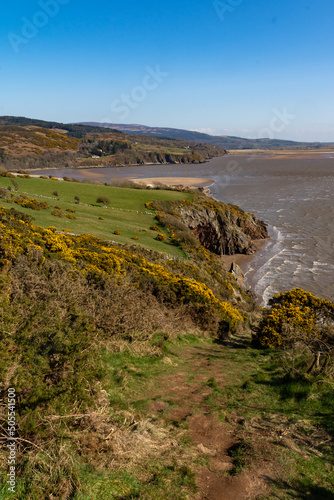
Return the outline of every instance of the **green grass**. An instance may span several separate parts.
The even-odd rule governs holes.
[[[235,469],[233,474],[240,472],[252,459],[254,455],[266,458],[266,453],[275,464],[279,479],[270,483],[274,494],[259,498],[288,500],[295,498],[334,499],[334,459],[331,439],[334,435],[334,416],[333,382],[289,375],[283,369],[279,351],[265,351],[238,347],[240,348],[223,350],[220,362],[224,363],[227,375],[226,384],[223,390],[219,390],[214,379],[209,379],[206,384],[214,390],[206,400],[219,413],[219,407],[224,409],[227,422],[231,422],[231,415],[236,415],[239,422],[240,442],[232,449],[230,455],[234,460]],[[290,448],[290,443],[297,448],[299,453]],[[279,437],[282,430],[282,438]]]
[[[145,203],[154,200],[166,200],[185,199],[192,200],[192,194],[166,190],[149,190],[113,187],[109,186],[84,183],[77,183],[35,178],[26,179],[16,178],[19,188],[17,192],[13,191],[15,195],[24,193],[28,196],[48,203],[51,208],[38,211],[21,207],[15,203],[9,204],[0,199],[0,203],[7,208],[11,206],[18,210],[33,216],[37,225],[44,227],[54,226],[58,230],[69,229],[72,234],[90,234],[105,239],[123,244],[139,245],[147,249],[151,249],[179,257],[185,257],[185,254],[180,247],[173,244],[167,231],[161,226],[159,231],[167,236],[167,240],[163,242],[155,239],[157,233],[149,229],[152,224],[159,225],[155,218],[155,212],[147,209]],[[75,210],[75,220],[53,216],[50,211],[57,205],[67,214],[66,209]],[[100,195],[109,198],[111,202],[107,207],[95,202]],[[0,177],[0,187],[13,187],[9,178]],[[75,196],[80,197],[80,204],[75,203]],[[121,235],[114,235],[115,230],[121,231]],[[53,195],[54,190],[59,192],[59,197]],[[137,235],[138,240],[131,239]],[[98,219],[103,216],[103,220]]]
[[[157,376],[165,371],[168,371],[168,367],[162,363],[160,358],[148,356],[137,356],[130,353],[111,353],[104,349],[102,356],[103,364],[109,373],[108,377],[109,383],[106,387],[112,406],[116,411],[116,415],[118,409],[131,409],[138,410],[144,408],[152,400],[147,395],[154,386],[154,381]]]
[[[139,481],[135,474],[122,471],[117,471],[106,474],[87,471],[84,478],[80,477],[80,481],[82,488],[81,492],[74,495],[74,500],[86,500],[88,497],[94,500],[107,499],[114,500],[118,499],[127,500],[132,500],[136,499],[147,500],[157,499],[162,500],[169,500],[172,498],[176,500],[187,500],[189,491],[196,491],[196,486],[193,473],[186,466],[181,466],[175,462],[168,465],[159,463],[158,461],[149,461],[146,465],[145,475],[149,478],[145,481]],[[89,490],[89,497],[86,495]]]
[[[237,441],[229,451],[235,467],[230,474],[236,475],[246,469],[255,461],[263,462],[269,459],[277,473],[277,477],[272,481],[269,493],[263,498],[289,500],[297,498],[334,499],[334,493],[334,459],[330,443],[322,443],[322,438],[316,436],[321,429],[330,435],[334,434],[332,415],[334,411],[331,385],[317,384],[315,380],[306,380],[290,377],[283,371],[278,352],[261,350],[238,346],[237,348],[224,348],[219,352],[208,356],[208,361],[217,367],[224,366],[225,380],[224,384],[218,384],[213,376],[202,383],[213,391],[205,398],[205,404],[211,407],[205,411],[216,414],[220,419],[227,421],[234,431]],[[110,371],[112,383],[108,390],[116,407],[145,414],[151,401],[156,377],[161,374],[188,369],[188,380],[194,379],[194,374],[183,358],[182,353],[184,347],[182,342],[172,348],[177,355],[177,364],[175,368],[162,364],[159,358],[139,357],[128,354],[106,354],[104,360]],[[288,429],[287,438],[300,449],[300,454],[286,446],[285,441],[278,438],[280,429]],[[187,442],[188,434],[183,434],[182,439],[186,448],[190,446]],[[121,389],[123,399],[118,401],[116,396]],[[191,345],[204,345],[194,339]],[[167,393],[163,399],[167,402]],[[314,437],[314,441],[306,442]]]

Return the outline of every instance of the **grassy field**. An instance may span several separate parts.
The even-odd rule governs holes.
[[[149,190],[114,187],[94,184],[59,181],[49,179],[31,178],[16,178],[19,187],[16,192],[10,178],[0,177],[0,187],[4,188],[11,187],[13,195],[23,194],[41,201],[46,201],[50,207],[39,211],[21,207],[15,203],[9,204],[0,199],[1,204],[8,208],[12,206],[16,209],[35,217],[35,224],[44,227],[54,226],[60,231],[65,229],[74,234],[90,234],[105,239],[125,244],[134,244],[174,256],[184,257],[185,255],[181,248],[172,243],[168,233],[163,227],[159,227],[159,231],[168,238],[164,241],[159,241],[155,239],[158,233],[149,227],[153,225],[160,226],[155,218],[155,212],[146,208],[145,203],[154,200],[193,199],[191,194],[165,190]],[[74,215],[76,219],[55,216],[50,213],[55,207],[59,207],[66,215]],[[110,199],[110,204],[97,203],[97,198],[102,196]],[[75,197],[79,197],[80,203],[76,203]],[[119,231],[121,235],[115,235],[113,231]],[[132,239],[135,235],[139,239]],[[74,212],[66,211],[68,209]]]

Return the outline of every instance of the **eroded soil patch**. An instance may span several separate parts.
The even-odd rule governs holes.
[[[239,424],[238,418],[230,415],[227,422],[224,416],[224,389],[228,379],[230,382],[234,375],[230,373],[222,354],[224,347],[212,345],[202,345],[183,348],[174,352],[179,356],[180,362],[175,370],[158,378],[155,382],[156,389],[152,394],[152,401],[150,405],[150,412],[161,417],[167,422],[177,426],[186,425],[197,455],[205,459],[205,466],[198,466],[196,472],[196,481],[199,491],[195,500],[230,500],[255,499],[259,494],[264,492],[270,475],[267,464],[255,460],[253,465],[250,461],[247,467],[238,474],[236,461],[231,450],[238,447],[241,438],[240,429],[236,430]]]

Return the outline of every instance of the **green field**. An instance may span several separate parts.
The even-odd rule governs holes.
[[[145,203],[154,200],[166,200],[185,199],[192,200],[192,194],[166,190],[151,190],[114,187],[94,184],[70,182],[36,178],[16,178],[19,187],[16,192],[10,178],[0,176],[0,187],[5,188],[11,187],[12,193],[16,196],[22,194],[48,203],[49,209],[36,210],[25,208],[13,203],[9,203],[2,199],[0,203],[7,208],[11,207],[35,217],[35,225],[45,227],[54,226],[60,231],[65,229],[74,234],[90,234],[110,241],[114,241],[124,244],[133,244],[175,256],[184,257],[185,255],[181,248],[172,243],[168,232],[155,220],[155,212],[146,208]],[[66,215],[71,214],[78,218],[73,220],[66,217],[61,218],[50,214],[57,205]],[[158,233],[150,228],[153,224],[160,227],[160,233],[165,234],[167,238],[165,242],[155,240]],[[110,204],[106,205],[97,202],[97,197],[104,196],[110,200]],[[114,235],[115,230],[120,231],[122,235]],[[74,201],[76,196],[80,199],[79,204]],[[137,236],[138,240],[134,240],[132,236]],[[58,192],[59,196],[54,195],[53,192]],[[76,211],[70,213],[66,209]]]

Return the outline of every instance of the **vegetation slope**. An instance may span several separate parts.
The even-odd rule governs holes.
[[[296,295],[305,308],[302,320],[290,321],[285,314],[287,300],[278,299],[261,323],[261,312],[253,300],[224,268],[218,256],[203,247],[189,228],[181,224],[177,211],[170,218],[171,203],[178,207],[191,204],[196,193],[133,191],[144,210],[160,209],[155,222],[164,225],[164,230],[185,258],[177,258],[135,245],[122,245],[88,234],[64,234],[53,227],[36,225],[31,215],[49,209],[39,207],[43,200],[17,194],[14,181],[33,185],[35,179],[2,177],[15,189],[2,194],[10,201],[0,211],[0,320],[1,440],[7,442],[8,388],[16,388],[16,490],[14,496],[7,489],[8,450],[5,446],[1,452],[2,498],[47,499],[119,498],[166,499],[195,498],[200,485],[198,471],[210,468],[210,450],[202,446],[200,454],[188,431],[187,415],[170,418],[150,406],[153,400],[160,399],[153,390],[161,375],[172,372],[178,362],[173,350],[176,344],[205,341],[223,343],[222,356],[230,357],[232,341],[240,345],[233,352],[235,371],[238,363],[245,378],[236,377],[231,387],[210,377],[204,384],[209,390],[200,404],[215,417],[234,426],[243,420],[255,427],[254,413],[247,411],[265,397],[266,403],[256,421],[263,429],[273,408],[277,415],[286,414],[288,427],[300,419],[299,403],[307,410],[309,423],[298,427],[298,446],[307,449],[313,469],[300,487],[303,494],[317,491],[329,498],[333,464],[328,447],[333,435],[333,427],[326,416],[334,404],[331,398],[332,352],[332,308],[326,303],[303,301],[304,291]],[[235,442],[231,446],[232,468],[225,473],[233,476],[257,463],[262,461],[267,449],[255,446],[255,432],[250,443],[238,427]],[[316,307],[321,307],[321,322],[315,320],[307,336],[321,338],[330,349],[325,353],[316,345],[316,362],[302,336],[304,322]],[[71,186],[73,195],[78,184],[40,179],[49,190],[53,182],[66,198],[66,189]],[[306,431],[321,429],[320,438],[305,444],[303,437]],[[269,330],[275,339],[283,337],[278,347],[266,344]],[[267,364],[255,365],[250,361],[263,355]],[[277,465],[276,485],[284,475]],[[293,479],[291,492],[296,493],[297,480]],[[299,332],[297,343],[293,342],[295,330]],[[254,336],[253,344],[262,347],[251,347],[251,330]],[[316,452],[316,460],[310,453],[312,445]],[[316,472],[321,470],[323,475],[316,481]],[[270,314],[274,314],[276,323],[270,322]],[[300,464],[300,459],[294,455],[294,464]],[[170,194],[180,198],[172,203]],[[93,191],[101,187],[83,186]],[[247,216],[240,210],[241,220]]]
[[[141,165],[145,163],[199,163],[215,156],[220,156],[226,153],[224,149],[218,146],[195,143],[190,141],[175,139],[161,139],[131,135],[127,135],[117,130],[100,127],[77,125],[68,125],[60,123],[16,117],[0,117],[0,163],[7,169],[42,168],[92,166]]]

